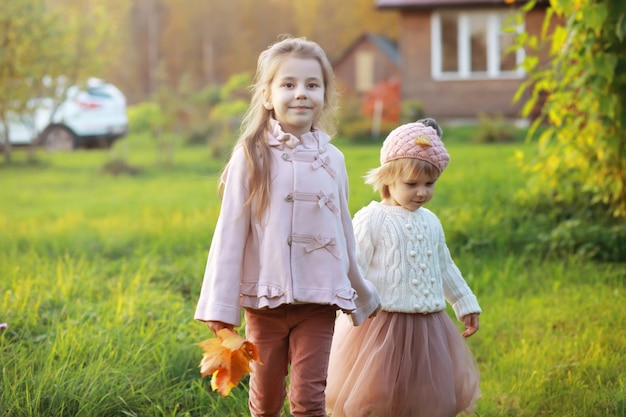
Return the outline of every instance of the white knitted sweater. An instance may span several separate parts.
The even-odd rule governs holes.
[[[466,283],[451,257],[446,243],[442,226],[436,215],[426,208],[410,211],[398,206],[390,206],[374,201],[355,214],[353,221],[357,244],[357,259],[365,277],[375,285],[380,295],[383,310],[390,312],[417,313],[430,313],[445,310],[446,300],[451,304],[458,319],[470,313],[481,313],[481,309],[475,296]]]

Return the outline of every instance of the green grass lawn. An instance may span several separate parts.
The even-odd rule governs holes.
[[[114,152],[128,152],[128,162],[140,171],[135,175],[107,175],[100,171],[114,153],[78,151],[68,154],[39,154],[37,164],[24,164],[25,152],[16,150],[13,165],[0,165],[0,322],[8,323],[8,329],[0,331],[0,417],[40,416],[247,416],[247,394],[245,380],[226,399],[209,390],[208,380],[202,380],[197,367],[203,354],[196,344],[210,336],[207,328],[192,319],[219,204],[216,194],[217,179],[224,161],[209,159],[209,148],[176,146],[171,165],[158,164],[160,158],[149,139],[133,136],[118,144]],[[452,158],[429,207],[438,213],[446,229],[451,252],[482,305],[481,330],[467,341],[480,364],[482,396],[476,416],[548,416],[597,417],[626,415],[626,265],[593,262],[572,256],[557,259],[534,255],[508,244],[525,226],[507,220],[519,216],[514,193],[525,182],[511,158],[516,150],[530,152],[530,144],[473,145],[451,142],[448,146]],[[352,213],[376,196],[360,178],[378,162],[378,146],[342,146],[350,173]]]

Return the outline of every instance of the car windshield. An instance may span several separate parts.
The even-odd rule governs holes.
[[[112,98],[112,96],[105,88],[101,87],[89,87],[87,91],[89,95],[97,97],[108,98]]]

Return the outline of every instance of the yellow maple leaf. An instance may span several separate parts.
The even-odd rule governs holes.
[[[431,146],[432,144],[430,139],[427,135],[421,134],[422,135],[418,135],[415,139],[415,143],[419,145]]]
[[[235,332],[227,329],[222,329],[217,332],[217,338],[208,339],[198,344],[203,348],[204,354],[199,366],[202,377],[212,375],[211,384],[212,389],[219,392],[223,396],[228,396],[233,387],[235,387],[242,377],[251,371],[250,362],[255,361],[260,363],[257,347],[253,343],[246,340]]]

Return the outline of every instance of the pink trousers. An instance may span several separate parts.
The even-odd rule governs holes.
[[[294,417],[325,417],[325,392],[329,357],[336,315],[335,306],[312,304],[281,305],[277,308],[260,310],[246,309],[245,313],[246,327],[246,337],[258,347],[261,364],[253,364],[250,377],[249,405],[251,417],[280,417],[286,396],[286,378],[289,372],[289,396],[290,410]]]

